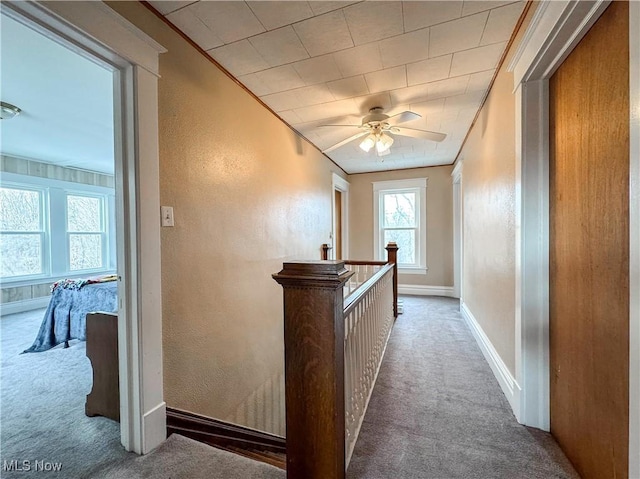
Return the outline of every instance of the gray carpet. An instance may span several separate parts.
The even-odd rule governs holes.
[[[152,478],[185,479],[283,479],[287,476],[284,471],[275,467],[225,451],[214,448],[179,435],[173,434],[159,447],[150,454],[115,464],[91,476],[91,479],[133,479]]]
[[[39,310],[0,317],[0,349],[1,359],[0,382],[0,478],[55,477],[68,479],[81,477],[97,467],[128,455],[120,444],[120,430],[117,422],[101,417],[88,418],[84,413],[85,396],[91,391],[92,374],[91,365],[85,354],[85,342],[72,341],[68,350],[60,346],[46,352],[25,354],[19,354],[31,345],[37,333],[45,310]],[[35,471],[35,460],[61,464],[61,470],[57,472]],[[2,470],[5,461],[17,461],[22,466],[27,466],[21,461],[30,461],[31,470],[17,471]]]
[[[495,378],[458,310],[458,299],[404,297],[404,314],[399,316],[393,331],[347,475],[348,479],[456,479],[524,479],[575,478],[579,477],[549,434],[518,424]]]

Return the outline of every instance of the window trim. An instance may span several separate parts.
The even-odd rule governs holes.
[[[382,238],[381,220],[380,216],[381,210],[381,203],[384,193],[388,193],[413,190],[417,192],[418,198],[417,204],[418,210],[418,239],[417,248],[416,252],[417,258],[417,262],[416,266],[403,266],[398,268],[400,274],[426,275],[428,270],[427,259],[426,191],[428,183],[428,178],[421,178],[372,182],[373,188],[373,238],[374,258],[377,260],[386,260],[386,255]]]

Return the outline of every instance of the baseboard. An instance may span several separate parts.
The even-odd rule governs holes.
[[[513,376],[476,319],[465,303],[461,303],[461,312],[479,346],[484,356],[492,370],[516,417],[520,417],[520,399],[521,391],[520,387]]]
[[[144,435],[143,454],[146,454],[160,445],[167,438],[166,417],[166,403],[163,401],[144,414],[143,419]]]
[[[0,316],[24,312],[32,310],[46,308],[48,305],[50,300],[50,296],[43,296],[45,297],[35,298],[31,299],[0,304]]]
[[[238,448],[248,450],[261,450],[284,454],[286,453],[286,442],[285,438],[207,417],[174,408],[166,407],[167,435],[177,433],[195,440],[214,446],[226,448]]]
[[[455,297],[454,292],[454,288],[446,286],[436,286],[414,285],[404,285],[400,284],[398,287],[398,294],[424,296],[438,296]]]

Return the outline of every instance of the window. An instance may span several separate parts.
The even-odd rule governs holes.
[[[3,173],[3,182],[0,188],[0,276],[3,284],[38,280],[46,281],[52,278],[70,277],[115,270],[115,238],[113,233],[115,202],[113,189],[8,173]]]
[[[375,182],[373,186],[374,196],[374,254],[377,259],[386,259],[385,247],[390,241],[398,244],[398,266],[403,273],[426,273],[426,192],[427,178],[407,180]]]
[[[104,199],[99,197],[72,195],[67,195],[67,230],[69,258],[69,271],[76,271],[103,268],[105,264],[106,248],[106,237],[104,215]]]
[[[45,254],[44,207],[44,191],[14,187],[0,187],[0,276],[4,278],[13,278],[38,275],[44,273]]]

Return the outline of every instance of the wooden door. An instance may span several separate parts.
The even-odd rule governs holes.
[[[629,72],[628,3],[613,2],[550,80],[550,316],[551,432],[583,478],[628,478],[629,252]]]

